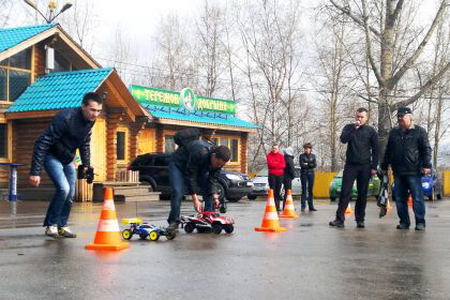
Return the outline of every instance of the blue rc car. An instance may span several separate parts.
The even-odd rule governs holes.
[[[130,240],[133,236],[135,234],[139,235],[140,238],[144,240],[148,237],[152,241],[156,241],[162,236],[166,236],[167,239],[170,240],[174,239],[176,236],[176,231],[170,232],[170,233],[164,228],[153,225],[146,223],[142,223],[142,220],[138,218],[128,218],[122,220],[122,224],[130,225],[130,227],[122,231],[122,237],[127,240]]]

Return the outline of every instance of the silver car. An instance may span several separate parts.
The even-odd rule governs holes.
[[[257,175],[253,179],[253,187],[252,192],[248,194],[248,199],[253,200],[260,196],[267,196],[269,188],[268,177],[268,169],[266,168],[257,173]],[[301,195],[301,188],[300,171],[300,167],[295,167],[295,177],[292,182],[292,195]],[[284,194],[284,186],[282,189],[282,194]]]

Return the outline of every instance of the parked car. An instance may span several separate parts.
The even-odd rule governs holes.
[[[329,192],[330,200],[333,201],[340,197],[341,190],[342,186],[342,182],[343,170],[340,170],[334,177],[330,183]],[[371,177],[369,183],[367,197],[373,196],[377,197],[380,190],[380,186],[381,182],[379,178],[375,175]],[[351,198],[357,198],[357,194],[356,179],[355,181],[352,188],[351,194]]]
[[[247,195],[248,199],[253,200],[260,196],[267,196],[269,188],[268,177],[268,169],[266,168],[257,173],[257,174],[253,179],[253,187],[252,191]],[[301,195],[301,188],[300,171],[300,167],[295,167],[295,177],[292,182],[292,195]],[[282,195],[284,192],[283,187],[282,189]]]
[[[160,199],[170,199],[171,189],[169,175],[169,164],[172,153],[149,153],[147,154],[140,155],[128,166],[128,170],[139,171],[139,181],[143,184],[148,185],[151,190],[161,192]],[[247,174],[236,172],[222,170],[219,176],[218,184],[217,188],[219,192],[220,200],[224,197],[231,202],[236,202],[249,193],[252,189],[253,183]]]
[[[441,200],[443,195],[443,185],[440,174],[434,167],[429,175],[424,175],[421,180],[424,197],[425,197],[429,198],[427,199],[431,201],[437,200],[435,199]],[[393,192],[392,195],[393,201],[395,201],[395,197]],[[393,190],[395,185],[393,183],[392,186],[392,192]]]

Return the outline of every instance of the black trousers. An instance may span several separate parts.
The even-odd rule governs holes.
[[[287,191],[290,189],[292,192],[292,178],[284,178],[283,181],[284,192],[283,199],[283,210],[284,210],[286,202],[287,195]]]
[[[283,175],[279,176],[269,174],[268,181],[269,179],[269,185],[270,189],[273,189],[274,193],[274,198],[277,211],[278,210],[280,210],[281,194],[280,194],[284,176]]]
[[[365,165],[347,165],[344,167],[341,191],[338,207],[336,214],[336,219],[343,222],[345,221],[345,211],[349,203],[351,195],[351,192],[355,178],[357,181],[357,187],[358,195],[355,206],[355,219],[357,222],[364,221],[365,217],[365,211],[367,202],[367,198],[368,186],[371,175],[371,167],[370,163]]]

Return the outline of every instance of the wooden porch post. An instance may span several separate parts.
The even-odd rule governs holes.
[[[247,173],[248,169],[248,160],[247,156],[248,150],[248,134],[250,133],[245,132],[241,134],[241,145],[240,154],[241,168],[241,172],[243,173]]]
[[[116,149],[117,145],[116,132],[125,112],[123,108],[108,108],[106,112],[107,117],[106,122],[106,163],[107,161],[106,180],[109,181],[114,181],[117,168],[117,153]]]
[[[133,122],[130,126],[129,145],[129,158],[130,162],[136,158],[138,154],[138,138],[141,132],[144,128],[148,118],[146,117],[141,117],[143,118],[138,118],[134,124]]]

